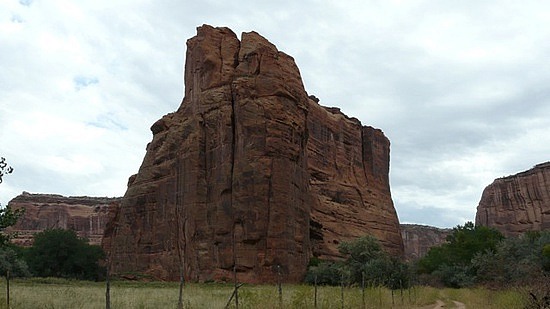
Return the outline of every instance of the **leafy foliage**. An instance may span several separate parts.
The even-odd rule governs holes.
[[[499,231],[485,226],[475,226],[472,222],[468,222],[463,226],[456,226],[447,238],[447,243],[430,249],[426,255],[418,261],[417,269],[421,273],[430,274],[437,278],[444,284],[451,287],[462,287],[471,285],[475,283],[475,271],[471,266],[471,261],[477,254],[494,251],[500,242],[504,237]]]
[[[11,277],[26,277],[31,276],[27,265],[24,260],[22,260],[14,249],[8,246],[0,247],[0,275],[5,276],[9,270]]]
[[[3,208],[0,207],[0,248],[5,248],[9,243],[10,237],[11,236],[5,233],[5,229],[15,224],[18,218],[22,215],[24,211],[23,209],[13,210],[9,207]],[[13,172],[13,168],[7,165],[4,157],[0,157],[0,183],[2,183],[4,176]]]
[[[318,284],[337,285],[344,283],[351,284],[362,284],[364,279],[365,284],[370,285],[383,285],[393,289],[399,289],[407,286],[408,282],[409,271],[407,265],[394,258],[392,258],[384,251],[376,238],[367,235],[350,242],[344,242],[340,244],[339,250],[342,255],[347,256],[345,260],[337,262],[325,261],[318,264],[316,260],[309,269],[305,279],[306,283],[313,284],[316,278]]]
[[[545,232],[527,233],[519,237],[514,237],[505,239],[498,245],[494,251],[489,251],[478,254],[472,261],[472,266],[475,270],[478,282],[500,285],[515,284],[526,284],[544,274],[550,275],[550,271],[547,267],[548,260],[545,256],[545,248],[550,246],[550,232]]]
[[[329,261],[323,261],[315,265],[310,267],[307,273],[305,279],[305,283],[312,284],[316,283],[320,285],[330,285],[335,286],[341,284],[341,264],[337,262]]]
[[[7,165],[6,160],[4,157],[1,157],[0,160],[0,183],[2,183],[4,175],[9,174],[13,172],[13,168],[12,167]]]
[[[427,255],[416,264],[420,274],[428,274],[429,278],[450,287],[463,287],[478,284],[486,284],[499,286],[523,284],[527,284],[536,278],[550,275],[550,232],[529,232],[519,237],[505,238],[496,230],[482,226],[475,226],[470,221],[463,226],[457,226],[447,238],[448,242],[440,246],[431,248]]]
[[[74,231],[59,229],[50,229],[36,234],[34,238],[34,244],[28,251],[26,255],[27,262],[31,270],[35,275],[45,277],[55,277],[72,278],[90,280],[97,280],[101,271],[99,261],[104,255],[102,249],[98,246],[88,244],[86,240],[78,237]]]

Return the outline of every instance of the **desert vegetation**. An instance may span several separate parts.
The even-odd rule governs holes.
[[[310,285],[283,285],[282,303],[279,302],[277,285],[245,285],[240,288],[239,301],[239,308],[315,308],[315,298],[317,301],[317,308],[342,308],[342,303],[344,308],[429,308],[439,300],[452,307],[454,299],[465,304],[467,308],[524,308],[525,294],[521,289],[493,290],[485,288],[451,289],[440,289],[426,286],[412,287],[394,295],[393,300],[391,290],[383,287],[368,287],[363,291],[360,287],[350,286],[344,288],[331,286],[321,286],[317,288],[317,299],[315,295],[315,287]],[[105,308],[105,286],[102,282],[79,281],[66,279],[44,278],[23,279],[13,280],[11,287],[11,308]],[[113,281],[112,285],[111,308],[176,308],[178,299],[178,283]],[[184,293],[184,308],[225,308],[234,287],[230,284],[209,283],[211,284],[187,284]],[[0,308],[5,308],[5,294],[0,299]],[[0,288],[5,291],[5,282],[1,282]],[[228,308],[235,308],[234,302]]]

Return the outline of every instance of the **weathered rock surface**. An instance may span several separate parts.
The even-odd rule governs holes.
[[[110,253],[114,273],[141,272],[157,278],[172,280],[179,278],[179,265],[184,265],[186,279],[199,281],[230,279],[235,266],[240,282],[267,282],[277,280],[279,271],[284,281],[296,282],[302,280],[309,258],[313,255],[330,258],[338,256],[336,246],[338,242],[369,233],[379,237],[388,250],[395,254],[402,254],[402,242],[388,184],[389,158],[389,142],[381,131],[361,125],[358,120],[346,117],[338,109],[321,107],[305,92],[298,69],[291,57],[277,50],[275,46],[255,32],[243,33],[240,42],[230,29],[205,26],[197,28],[197,36],[188,40],[185,71],[185,96],[179,109],[156,122],[151,128],[154,136],[138,173],[130,178],[128,189],[119,207],[113,208],[114,219],[105,232],[104,246]]]
[[[402,224],[400,225],[404,248],[405,259],[409,261],[417,260],[425,255],[429,250],[432,247],[440,245],[446,242],[446,238],[452,231],[452,229],[443,228],[439,228],[431,226],[411,224]]]
[[[87,238],[91,244],[100,245],[102,240],[105,227],[109,219],[108,215],[109,207],[114,207],[120,200],[120,198],[86,197],[67,197],[59,195],[45,194],[32,194],[25,192],[11,200],[8,204],[13,209],[25,209],[25,212],[15,225],[7,229],[8,232],[16,232],[16,237],[11,241],[19,245],[26,246],[32,245],[33,235],[44,230],[54,228],[58,228],[74,230],[78,236]]]
[[[342,241],[348,241],[368,233],[380,239],[386,249],[394,254],[401,254],[403,250],[399,226],[392,200],[389,185],[389,141],[380,130],[370,127],[362,126],[359,120],[345,116],[339,109],[323,107],[311,100],[307,120],[309,136],[307,147],[310,189],[314,199],[311,210],[311,234],[313,254],[322,258],[332,259],[340,256],[336,247]]]
[[[481,199],[477,208],[476,219],[476,225],[482,225],[495,228],[502,232],[505,236],[515,236],[528,231],[550,230],[550,162],[546,162],[538,165],[527,171],[510,176],[496,179],[495,181],[484,189]]]

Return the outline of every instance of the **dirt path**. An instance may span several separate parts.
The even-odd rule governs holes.
[[[442,300],[437,300],[435,304],[429,306],[423,307],[420,309],[442,309],[447,308],[445,304]],[[466,309],[466,307],[463,303],[456,301],[451,301],[453,302],[455,306],[454,308],[457,309]]]

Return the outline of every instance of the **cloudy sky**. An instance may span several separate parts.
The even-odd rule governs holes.
[[[198,25],[228,26],[236,33],[254,30],[266,37],[280,49],[295,58],[308,93],[316,95],[323,105],[340,107],[342,111],[384,131],[391,141],[391,190],[401,222],[450,227],[473,219],[483,189],[496,178],[517,173],[550,159],[550,1],[400,1],[396,0],[318,1],[245,1],[107,0],[83,1],[61,0],[0,0],[0,154],[16,169],[0,186],[0,203],[4,205],[22,191],[68,195],[119,196],[124,194],[128,177],[137,172],[151,137],[149,126],[163,115],[177,109],[183,97],[183,70],[186,40],[194,36]]]

